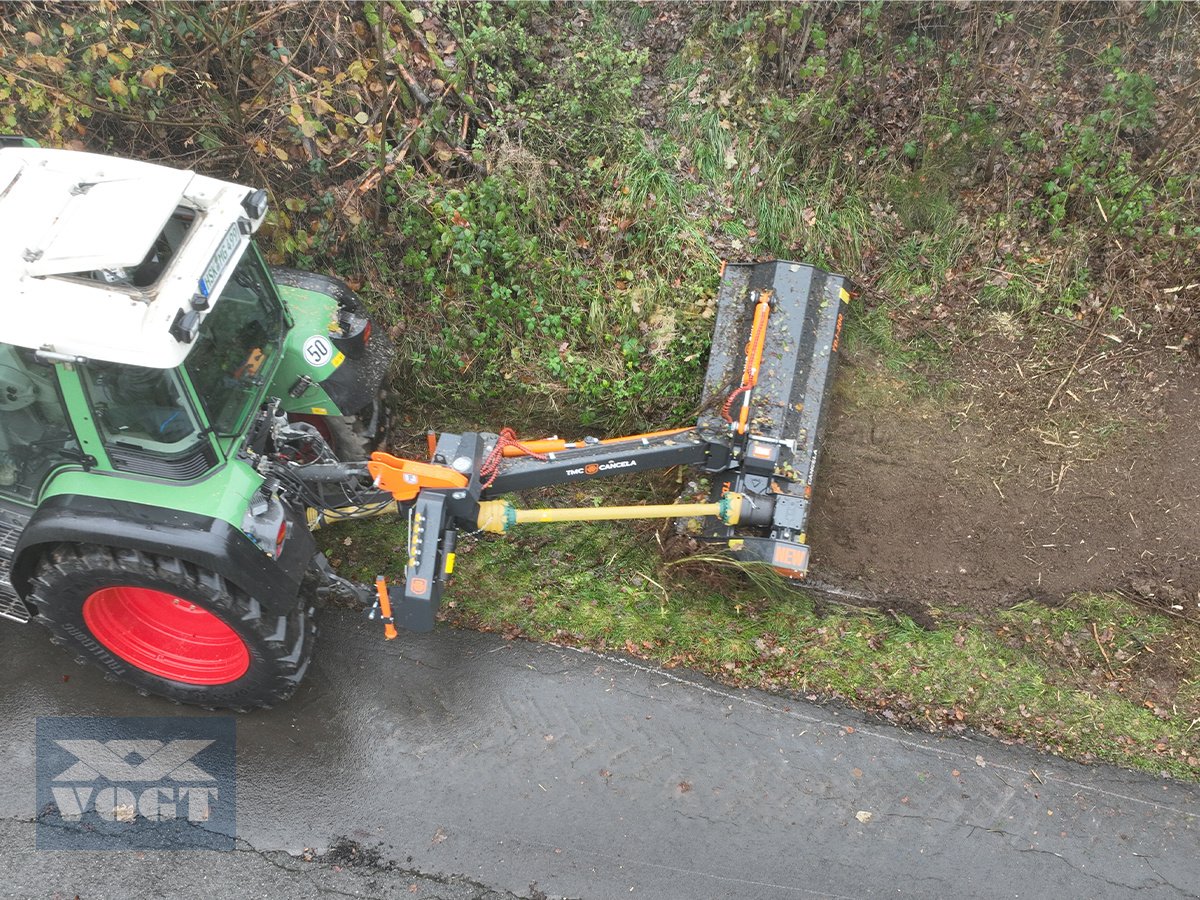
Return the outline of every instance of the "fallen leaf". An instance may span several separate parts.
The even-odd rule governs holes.
[[[982,768],[986,767],[987,764],[982,755],[977,755],[975,758],[976,765]]]
[[[859,810],[855,815],[855,817],[859,822],[864,824],[870,821],[873,817],[872,812]]]
[[[447,838],[447,834],[441,826],[438,826],[432,838],[431,843],[433,846],[444,842]]]

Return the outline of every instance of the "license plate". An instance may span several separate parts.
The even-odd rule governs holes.
[[[229,228],[205,270],[199,282],[199,289],[202,296],[209,297],[219,278],[235,254],[240,244],[241,234],[236,223]]]

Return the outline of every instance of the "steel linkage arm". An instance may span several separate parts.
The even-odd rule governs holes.
[[[404,593],[393,605],[395,623],[415,632],[432,629],[446,580],[453,572],[458,531],[502,531],[511,510],[511,521],[595,520],[609,518],[653,518],[691,514],[715,516],[732,524],[739,514],[761,518],[762,503],[751,507],[731,499],[692,507],[597,508],[575,511],[516,510],[505,501],[490,499],[509,492],[679,465],[724,466],[728,458],[727,448],[703,439],[694,428],[599,441],[568,442],[557,439],[519,442],[509,434],[468,433],[438,435],[431,462],[425,463],[376,452],[367,466],[376,486],[403,503],[411,502]]]

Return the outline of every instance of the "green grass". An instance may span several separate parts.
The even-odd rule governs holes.
[[[529,638],[629,653],[664,666],[687,666],[731,683],[785,693],[839,698],[899,724],[922,728],[959,730],[965,726],[1084,761],[1101,760],[1192,779],[1200,777],[1200,667],[1198,634],[1184,647],[1168,620],[1112,597],[1082,596],[1055,608],[1026,603],[976,622],[958,621],[943,613],[941,627],[927,631],[906,618],[820,604],[769,573],[742,571],[739,566],[683,561],[664,563],[654,532],[646,526],[530,526],[516,534],[460,547],[458,571],[443,604],[445,619],[454,624]],[[380,520],[332,529],[325,536],[327,551],[345,574],[366,579],[381,571],[398,580],[404,529],[396,520]],[[1168,668],[1177,687],[1164,695],[1163,672]]]

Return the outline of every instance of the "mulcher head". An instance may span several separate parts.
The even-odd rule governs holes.
[[[756,521],[770,520],[770,525],[728,526],[714,518],[704,519],[703,537],[724,542],[741,558],[765,561],[788,577],[801,578],[807,572],[809,555],[806,528],[826,402],[830,392],[851,287],[845,278],[804,264],[778,261],[725,266],[717,300],[717,317],[698,428],[703,439],[729,447],[731,465],[715,481],[713,499],[728,491],[739,492],[764,509]]]

